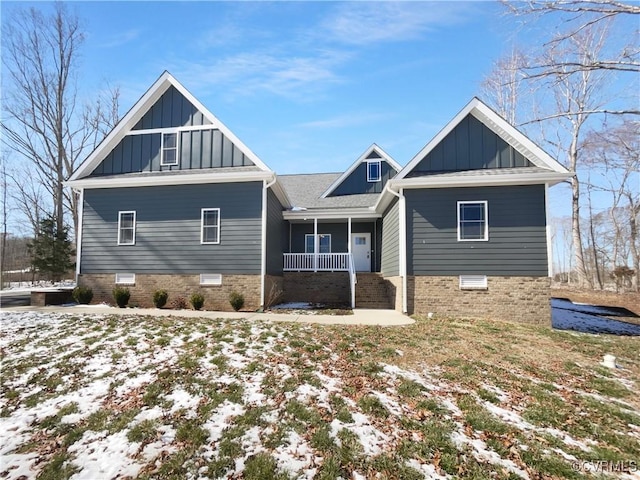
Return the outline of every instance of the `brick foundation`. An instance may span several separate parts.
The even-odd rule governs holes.
[[[385,277],[386,282],[390,300],[393,302],[393,308],[397,311],[402,312],[403,305],[402,302],[403,289],[402,276],[395,276],[393,277]]]
[[[488,318],[537,324],[550,325],[551,316],[549,292],[550,286],[550,279],[546,277],[488,277],[488,288],[484,290],[460,290],[458,276],[408,276],[408,312],[424,315],[430,312],[440,315],[473,318]]]
[[[121,285],[128,287],[131,293],[129,304],[145,308],[153,308],[153,295],[156,290],[165,289],[169,295],[167,305],[163,308],[168,308],[172,301],[178,297],[183,297],[189,306],[189,300],[192,294],[198,292],[205,296],[204,310],[232,311],[229,301],[229,294],[234,290],[244,295],[245,303],[243,310],[254,311],[260,307],[260,288],[261,284],[260,275],[222,275],[222,285],[208,286],[201,286],[199,274],[136,274],[136,285]],[[115,273],[113,274],[81,274],[78,278],[78,284],[92,289],[94,294],[92,303],[99,303],[103,302],[115,305],[112,293],[115,283]]]
[[[343,304],[350,305],[350,289],[349,276],[348,272],[284,272],[284,276],[283,288],[284,294],[283,298],[285,302],[303,302],[333,304]]]

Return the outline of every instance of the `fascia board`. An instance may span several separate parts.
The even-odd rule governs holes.
[[[269,172],[260,172],[255,171],[251,172],[204,173],[165,176],[159,175],[148,176],[112,177],[106,178],[94,177],[76,180],[70,180],[64,183],[67,187],[88,189],[95,188],[117,188],[151,186],[170,185],[181,185],[215,183],[222,183],[245,182],[271,180],[273,179],[273,173]]]
[[[398,172],[402,170],[402,168],[395,160],[376,144],[374,143],[362,154],[358,158],[340,177],[333,182],[321,196],[320,198],[325,198],[333,192],[360,164],[367,160],[367,157],[374,151],[378,152],[381,157],[381,160],[385,160],[387,162]]]
[[[446,178],[418,177],[407,179],[390,180],[390,188],[396,191],[401,188],[408,189],[431,188],[445,188],[464,187],[487,186],[525,185],[540,184],[548,184],[551,186],[564,181],[573,176],[570,172],[556,172],[550,171],[542,173],[534,173],[512,174],[503,175],[497,174],[485,177],[450,177]]]
[[[284,208],[292,208],[292,205],[287,193],[281,183],[276,179],[276,181],[271,187],[274,193]]]

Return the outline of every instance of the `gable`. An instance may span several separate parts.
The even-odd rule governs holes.
[[[336,196],[379,193],[383,191],[387,181],[395,176],[401,169],[400,165],[396,162],[385,152],[374,143],[337,179],[328,188],[323,194],[321,198]],[[374,170],[378,175],[380,179],[374,180],[369,177],[369,164],[375,164]]]
[[[169,73],[165,71],[118,123],[98,146],[76,170],[68,181],[68,185],[80,185],[79,181],[84,178],[147,172],[204,170],[209,169],[210,173],[216,173],[216,169],[237,169],[267,172],[272,172],[258,157]]]
[[[193,104],[172,85],[167,90],[143,116],[131,130],[135,130],[165,128],[173,128],[198,125],[211,125],[211,121],[204,116],[203,112],[199,111]]]
[[[369,156],[366,161],[361,162],[327,197],[336,196],[371,193],[381,193],[387,181],[395,176],[398,171],[386,161],[379,157],[373,156]],[[380,161],[380,180],[373,182],[368,181],[367,176],[367,170],[369,161]]]
[[[525,167],[531,167],[535,165],[493,131],[471,114],[467,114],[450,132],[423,157],[407,175],[407,177],[421,176],[437,173],[486,169]]]

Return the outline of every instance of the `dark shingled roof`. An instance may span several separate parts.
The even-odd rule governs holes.
[[[342,173],[321,173],[317,174],[279,175],[278,178],[289,198],[293,207],[301,207],[309,209],[340,208],[370,207],[375,205],[380,195],[379,193],[369,194],[358,194],[321,198],[321,195],[328,189],[330,185],[342,175]]]

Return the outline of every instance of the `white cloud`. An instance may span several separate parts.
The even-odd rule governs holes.
[[[380,113],[368,113],[364,112],[362,113],[341,115],[330,118],[303,123],[298,126],[304,128],[343,128],[364,125],[377,122],[383,119],[389,119],[389,115]]]
[[[118,47],[138,39],[141,34],[141,29],[132,29],[121,32],[117,32],[100,45],[105,48],[109,48]]]
[[[235,96],[248,96],[260,91],[266,91],[278,95],[302,99],[312,91],[316,91],[326,85],[338,83],[342,80],[334,71],[336,66],[345,61],[342,54],[325,51],[316,55],[310,54],[304,55],[251,52],[242,53],[220,59],[214,59],[209,62],[182,64],[175,67],[176,74],[186,83],[204,89],[223,86]]]
[[[419,38],[426,32],[440,26],[447,26],[461,22],[468,18],[475,8],[472,4],[459,2],[354,2],[343,5],[322,23],[323,33],[333,40],[339,42],[352,45],[364,45],[381,42],[409,40]]]

